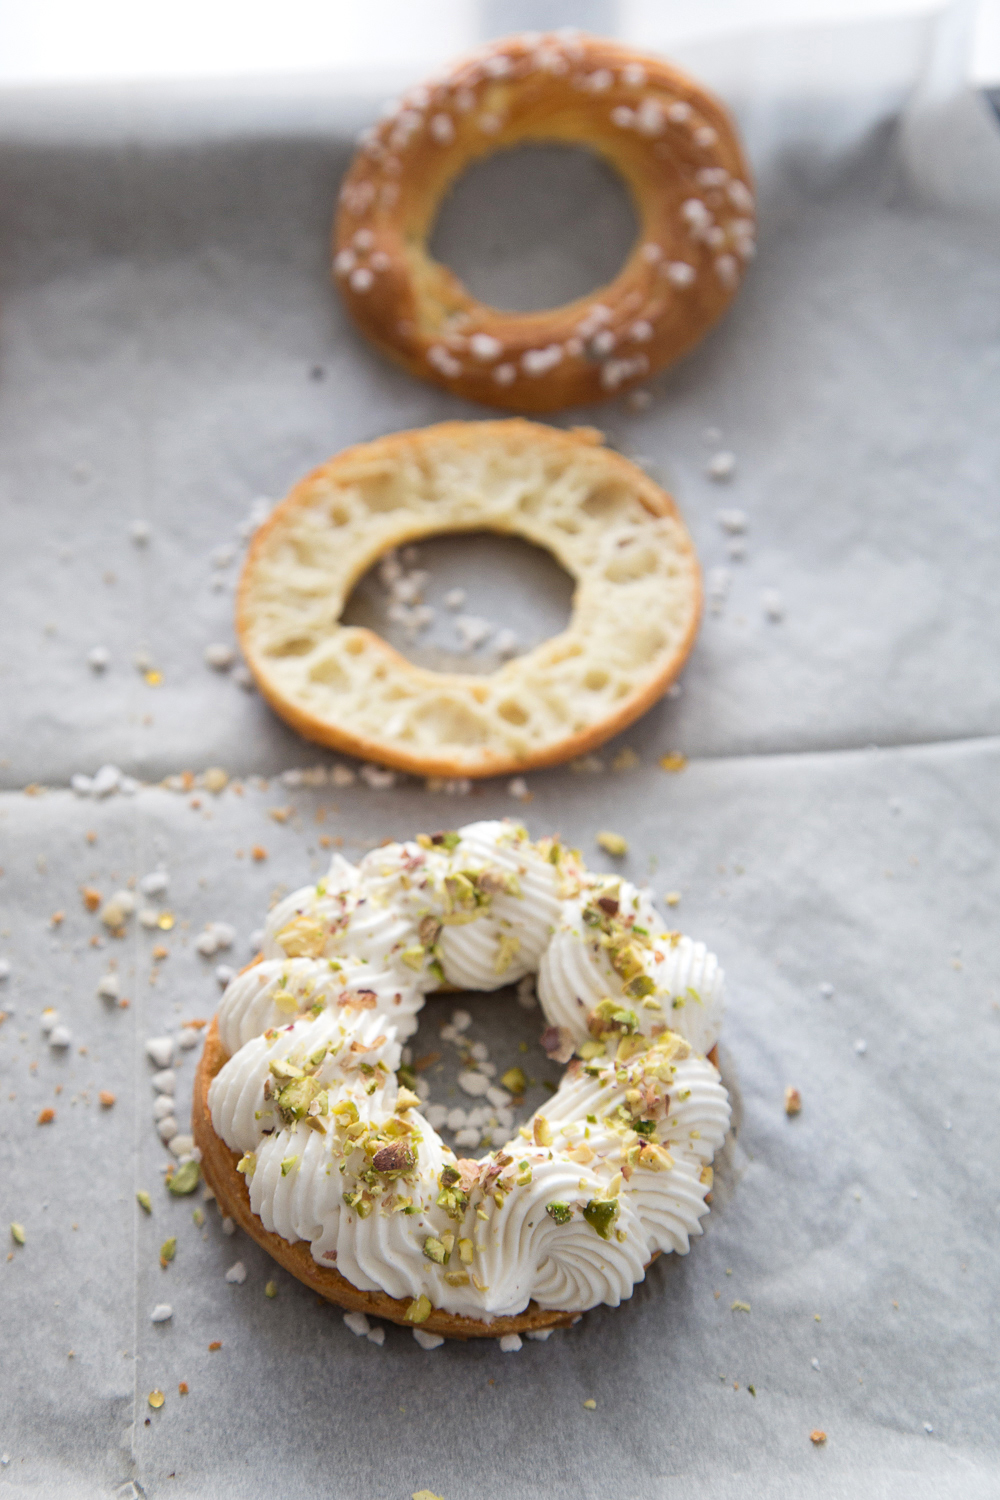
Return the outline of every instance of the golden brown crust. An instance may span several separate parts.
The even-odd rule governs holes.
[[[241,648],[264,700],[308,740],[417,775],[471,778],[514,774],[563,763],[589,753],[634,722],[669,689],[685,665],[696,636],[702,609],[701,575],[694,549],[671,496],[623,456],[602,447],[602,434],[591,428],[561,430],[517,418],[490,422],[448,422],[397,433],[346,449],[302,479],[254,535],[237,591],[236,626]],[[447,443],[472,451],[499,439],[512,450],[531,448],[559,457],[600,447],[603,472],[633,492],[650,514],[676,521],[679,553],[688,595],[683,629],[655,668],[591,725],[514,756],[487,745],[459,756],[366,734],[346,722],[318,716],[283,692],[256,645],[255,572],[296,507],[311,506],[318,490],[332,488],[359,463],[374,466],[390,463],[423,465],[432,449]],[[372,631],[356,630],[368,647],[427,691],[478,695],[488,679],[415,667]],[[442,531],[439,520],[402,516],[391,537],[382,542],[383,548],[402,545]],[[362,556],[348,589],[373,559]],[[540,540],[524,528],[529,540]]]
[[[213,1128],[208,1102],[209,1084],[228,1059],[218,1035],[217,1019],[212,1019],[195,1079],[192,1113],[192,1132],[202,1155],[202,1171],[221,1208],[286,1270],[331,1303],[411,1327],[415,1326],[405,1318],[409,1303],[378,1292],[360,1291],[335,1270],[318,1266],[304,1241],[292,1244],[267,1229],[252,1211],[245,1179],[236,1169],[238,1154],[230,1151]],[[456,1339],[479,1337],[499,1338],[503,1335],[571,1325],[577,1314],[570,1312],[544,1311],[531,1302],[525,1312],[513,1317],[499,1317],[488,1323],[435,1310],[419,1325],[424,1331]]]
[[[456,65],[445,78],[410,92],[390,116],[368,131],[341,187],[334,237],[333,274],[353,319],[375,344],[406,369],[467,399],[511,410],[542,413],[617,395],[678,359],[700,341],[731,303],[753,248],[754,221],[749,169],[728,111],[711,93],[665,61],[595,37],[553,35],[538,39],[511,37],[497,41]],[[462,171],[478,158],[521,143],[545,141],[588,146],[621,174],[631,193],[640,223],[639,238],[621,271],[609,285],[562,307],[533,313],[504,313],[476,301],[448,268],[431,259],[426,245],[443,197]]]

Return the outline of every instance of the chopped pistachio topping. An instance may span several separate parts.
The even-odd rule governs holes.
[[[284,1123],[291,1124],[295,1121],[303,1119],[309,1112],[310,1107],[322,1090],[322,1086],[314,1076],[302,1076],[287,1083],[276,1095],[275,1102]]]
[[[272,993],[272,1003],[284,1014],[293,1015],[298,1012],[298,1000],[294,993],[286,989],[278,989]]]
[[[528,1086],[526,1076],[520,1067],[512,1067],[503,1074],[500,1081],[503,1087],[513,1094],[518,1096],[524,1094]]]
[[[170,1237],[162,1243],[160,1250],[160,1260],[164,1263],[172,1261],[175,1257],[176,1253],[177,1242],[176,1237]]]
[[[605,998],[587,1015],[588,1031],[598,1040],[605,1041],[614,1037],[631,1036],[639,1030],[639,1022],[636,1013],[609,998]]]
[[[18,1222],[11,1222],[10,1227],[11,1236],[15,1243],[23,1247],[26,1242],[26,1233],[23,1225]]]
[[[441,922],[432,914],[428,914],[422,917],[418,925],[418,935],[421,943],[425,949],[433,948],[439,939],[442,928]]]
[[[466,1265],[472,1264],[474,1253],[474,1249],[473,1240],[466,1238],[458,1239],[458,1244],[459,1256],[462,1263]]]
[[[546,1203],[546,1212],[555,1223],[562,1224],[569,1222],[572,1216],[572,1209],[568,1203],[556,1200]]]
[[[533,1121],[533,1137],[536,1145],[546,1147],[552,1145],[554,1137],[551,1126],[544,1116],[536,1115]]]
[[[314,917],[300,915],[287,924],[277,935],[277,942],[288,957],[306,957],[315,958],[321,955],[325,946],[327,934],[322,922]]]
[[[599,847],[609,854],[615,857],[623,857],[628,851],[628,842],[621,834],[608,830],[603,830],[597,834],[596,841]]]
[[[269,1063],[269,1072],[274,1079],[284,1084],[290,1081],[303,1079],[305,1075],[304,1069],[294,1064],[287,1058],[272,1059]]]
[[[288,1176],[298,1160],[298,1154],[285,1157],[281,1163],[281,1173],[282,1177]]]
[[[584,1218],[602,1239],[606,1240],[610,1238],[612,1228],[619,1212],[619,1206],[616,1200],[605,1200],[591,1199],[584,1208],[583,1213]]]
[[[520,939],[512,934],[501,934],[498,940],[497,954],[494,963],[494,972],[499,975],[504,973],[510,966],[519,951],[521,946]]]
[[[194,1191],[198,1184],[201,1174],[201,1170],[198,1162],[192,1158],[182,1164],[178,1168],[167,1180],[167,1188],[173,1195],[180,1196],[187,1195]]]
[[[264,1288],[265,1296],[271,1299],[275,1298],[277,1296],[278,1288],[276,1281],[271,1280],[266,1283]]]
[[[424,1294],[411,1301],[403,1317],[414,1324],[424,1323],[432,1311],[432,1305],[429,1298]]]
[[[449,1217],[458,1222],[463,1219],[468,1205],[468,1194],[458,1188],[444,1188],[439,1194],[436,1200],[436,1204],[443,1209]]]
[[[137,1201],[146,1214],[152,1214],[152,1207],[151,1198],[149,1192],[145,1190],[137,1190],[136,1195]]]
[[[245,1175],[248,1179],[252,1177],[256,1169],[256,1155],[252,1152],[248,1152],[243,1155],[237,1165],[237,1170]]]
[[[406,1139],[400,1139],[381,1146],[376,1150],[372,1160],[372,1169],[384,1178],[391,1180],[412,1171],[417,1164],[417,1153]]]

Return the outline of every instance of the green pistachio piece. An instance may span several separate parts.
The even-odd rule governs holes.
[[[180,1196],[188,1195],[194,1191],[200,1180],[201,1170],[198,1162],[192,1158],[180,1165],[177,1170],[167,1181],[167,1188],[173,1195]]]
[[[286,1059],[281,1059],[272,1059],[269,1064],[269,1071],[274,1078],[284,1083],[290,1081],[304,1078],[304,1070]]]
[[[454,910],[474,910],[478,904],[476,889],[472,881],[468,876],[462,873],[456,873],[445,878],[444,885]]]
[[[633,944],[626,943],[611,952],[611,964],[616,973],[626,982],[643,973],[643,961],[640,952]]]
[[[555,1200],[546,1204],[546,1213],[558,1224],[564,1224],[570,1221],[572,1214],[571,1206],[564,1202]]]
[[[426,1321],[432,1310],[432,1305],[429,1298],[424,1294],[410,1302],[404,1315],[405,1319],[414,1324],[420,1324]]]
[[[458,1222],[463,1218],[468,1206],[468,1194],[456,1188],[445,1188],[438,1196],[436,1200],[437,1206],[442,1207],[448,1216]]]
[[[612,1228],[619,1212],[619,1204],[615,1201],[591,1199],[583,1210],[583,1217],[602,1239],[606,1240],[610,1238]]]

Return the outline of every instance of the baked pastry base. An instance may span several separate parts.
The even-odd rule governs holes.
[[[516,418],[489,422],[452,421],[386,436],[345,450],[301,480],[254,535],[238,585],[236,625],[241,649],[263,699],[304,738],[410,774],[448,778],[516,775],[587,755],[640,717],[675,682],[692,649],[702,609],[702,583],[693,543],[670,495],[627,459],[603,446],[602,434],[590,428],[560,429]],[[357,579],[388,550],[434,536],[473,531],[518,536],[550,553],[574,582],[573,610],[567,628],[487,675],[417,667],[367,627],[344,626],[339,618]],[[632,540],[638,571],[612,581],[603,543],[616,526]],[[509,483],[479,483],[478,472],[488,458],[493,471],[530,486],[534,499],[530,515],[510,502]],[[310,559],[313,601],[306,608],[290,560],[300,553]],[[546,473],[573,478],[574,499],[547,490]],[[593,496],[612,507],[607,514],[586,510]],[[550,699],[563,706],[553,719]]]
[[[293,1244],[265,1228],[259,1217],[252,1212],[246,1179],[235,1169],[239,1158],[214,1131],[208,1104],[209,1084],[229,1059],[219,1038],[216,1019],[212,1019],[196,1074],[192,1111],[192,1132],[202,1155],[202,1172],[223,1211],[290,1273],[328,1301],[339,1306],[453,1339],[488,1338],[571,1325],[579,1314],[571,1311],[543,1310],[532,1302],[522,1313],[486,1322],[434,1309],[420,1325],[413,1325],[406,1316],[409,1300],[394,1299],[383,1292],[358,1290],[333,1268],[320,1267],[314,1260],[305,1240]]]
[[[333,273],[352,318],[371,341],[412,374],[470,400],[520,413],[540,414],[618,397],[692,350],[722,315],[736,293],[752,245],[753,213],[749,170],[730,113],[708,90],[666,61],[606,39],[581,35],[569,40],[556,33],[544,37],[508,36],[489,44],[427,84],[420,103],[411,94],[367,133],[342,183],[334,239]],[[641,228],[626,263],[610,283],[565,305],[533,312],[505,312],[479,302],[452,271],[432,257],[428,244],[441,202],[468,165],[496,152],[539,140],[584,146],[609,164],[629,189]],[[693,198],[705,219],[697,235],[685,209]],[[679,285],[663,274],[678,263],[691,275]],[[598,330],[612,339],[602,350]],[[586,86],[603,75],[599,91]]]

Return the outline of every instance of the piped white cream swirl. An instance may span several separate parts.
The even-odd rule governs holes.
[[[714,955],[688,937],[666,931],[649,898],[624,879],[599,886],[563,903],[560,922],[540,962],[537,990],[542,1009],[552,1025],[567,1029],[575,1044],[587,1036],[587,1015],[606,997],[633,1008],[645,1035],[665,1024],[685,1037],[698,1052],[707,1053],[718,1039],[723,1015],[724,975]],[[638,973],[650,981],[648,996],[629,994],[628,963],[615,968],[616,944],[607,938],[618,937],[639,965]],[[619,931],[610,934],[587,922],[603,892],[605,900],[617,902]]]
[[[533,1299],[542,1307],[578,1311],[627,1298],[656,1250],[685,1252],[701,1228],[712,1158],[728,1130],[729,1100],[713,1065],[699,1055],[715,1042],[721,1010],[722,972],[703,946],[666,933],[646,897],[626,882],[588,875],[556,845],[534,845],[516,825],[487,821],[450,834],[375,850],[355,869],[338,857],[327,880],[285,899],[269,919],[263,960],[231,982],[219,1010],[220,1037],[230,1056],[208,1092],[214,1128],[241,1157],[255,1214],[282,1238],[308,1241],[315,1261],[334,1266],[354,1285],[482,1320],[517,1313]],[[445,978],[468,988],[494,989],[536,969],[546,1018],[570,1034],[579,1051],[550,1103],[506,1147],[477,1163],[457,1161],[396,1079],[401,1040],[411,1033],[424,993]]]
[[[407,843],[374,850],[356,868],[337,855],[326,878],[285,898],[268,916],[261,953],[266,957],[353,957],[379,970],[392,969],[402,981],[426,991],[438,985],[440,979],[429,967],[430,954],[416,953],[421,946],[420,927],[425,916],[435,920],[445,905],[443,881],[450,868],[447,851]]]
[[[486,821],[465,826],[452,855],[452,869],[474,873],[494,887],[487,912],[471,921],[457,921],[447,916],[438,942],[446,980],[468,990],[492,991],[535,971],[561,913],[556,867],[540,855],[521,827],[498,821]]]
[[[308,958],[266,959],[247,968],[227,986],[218,1014],[220,1040],[231,1057],[246,1043],[271,1027],[281,1027],[302,1016],[337,1006],[377,1009],[393,1017],[398,1039],[405,1039],[416,1027],[415,1017],[423,1001],[411,974],[407,980],[391,970],[375,971],[368,965],[352,958],[315,961]]]

